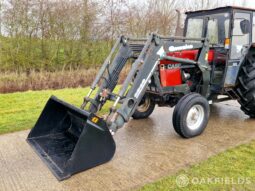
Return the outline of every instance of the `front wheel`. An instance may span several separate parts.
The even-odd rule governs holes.
[[[155,106],[155,102],[147,95],[145,95],[142,99],[133,115],[132,114],[133,119],[143,119],[147,118],[151,115],[154,110]]]
[[[203,132],[207,125],[209,119],[210,111],[209,104],[206,98],[205,98],[199,94],[195,93],[190,93],[179,100],[174,110],[173,117],[172,119],[174,128],[177,134],[184,138],[189,138],[200,135]]]

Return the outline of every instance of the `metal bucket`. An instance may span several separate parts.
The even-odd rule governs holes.
[[[59,180],[67,179],[73,174],[91,168],[109,161],[114,155],[116,146],[111,134],[108,129],[107,125],[104,120],[86,111],[73,106],[52,96],[48,101],[37,122],[29,134],[27,140],[29,144],[33,147],[36,152],[46,164],[57,178]]]

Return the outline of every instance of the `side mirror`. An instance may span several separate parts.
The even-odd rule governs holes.
[[[250,31],[250,21],[246,19],[240,22],[240,27],[243,34],[248,34]]]

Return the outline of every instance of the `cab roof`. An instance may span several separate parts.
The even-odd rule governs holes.
[[[244,7],[234,6],[226,6],[224,7],[220,7],[212,9],[208,9],[195,11],[189,11],[184,13],[187,14],[205,14],[217,12],[222,12],[227,10],[227,11],[235,9],[238,10],[251,11],[255,11],[255,9],[248,8]]]

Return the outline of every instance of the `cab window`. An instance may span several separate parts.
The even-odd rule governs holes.
[[[232,38],[231,55],[231,59],[240,59],[242,55],[242,50],[244,45],[248,45],[250,41],[250,32],[248,32],[244,33],[244,32],[241,27],[242,27],[242,24],[246,22],[250,22],[250,14],[248,13],[235,13],[234,16],[234,25],[232,33]]]
[[[253,12],[253,18],[252,31],[252,42],[255,42],[255,12]]]
[[[214,19],[210,20],[208,22],[208,37],[211,44],[217,44],[219,43],[218,32],[218,20]]]
[[[230,15],[229,13],[220,13],[216,14],[213,14],[196,17],[189,18],[187,22],[186,35],[187,38],[200,38],[205,36],[204,31],[207,31],[208,37],[212,46],[218,46],[223,47],[223,46],[225,39],[229,37]]]
[[[203,22],[204,22],[202,18],[192,18],[188,19],[187,29],[186,36],[186,37],[191,38],[201,38],[203,34],[202,35],[203,31]]]

